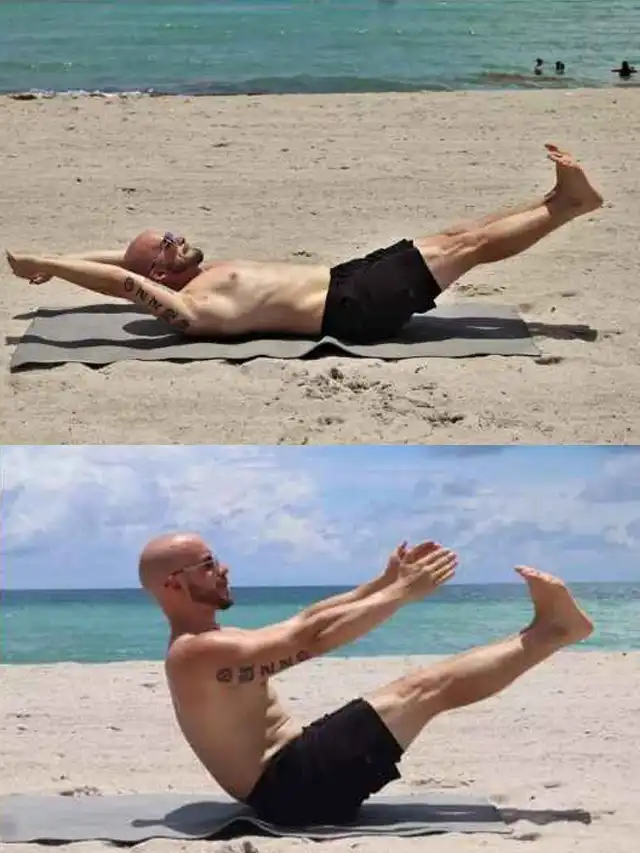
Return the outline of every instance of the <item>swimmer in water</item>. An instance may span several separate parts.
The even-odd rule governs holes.
[[[537,58],[536,61],[534,68],[534,74],[540,77],[543,73],[543,61],[541,58]]]
[[[637,73],[636,67],[631,66],[627,60],[624,60],[621,64],[620,68],[616,69],[612,69],[612,73],[618,74],[621,79],[630,79],[633,74]]]

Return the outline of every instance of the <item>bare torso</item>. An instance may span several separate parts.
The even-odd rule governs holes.
[[[324,266],[246,261],[231,261],[211,264],[180,291],[195,312],[194,332],[239,335],[261,331],[316,335],[320,334],[330,276],[329,268]]]
[[[170,652],[167,660],[166,671],[172,699],[178,723],[187,741],[200,761],[225,791],[235,798],[242,801],[248,796],[270,758],[285,744],[301,732],[301,726],[294,722],[284,710],[268,677],[261,676],[248,683],[222,684],[216,680],[214,667],[181,670],[180,666],[174,663]]]

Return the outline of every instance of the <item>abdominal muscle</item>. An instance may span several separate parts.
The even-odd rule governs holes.
[[[213,672],[209,678],[199,675],[197,681],[169,678],[169,685],[178,722],[187,741],[200,761],[223,789],[234,798],[244,801],[254,787],[268,761],[288,742],[300,734],[302,728],[293,722],[281,707],[275,692],[268,683],[233,685],[220,685],[213,681]]]
[[[321,329],[330,277],[329,267],[283,263],[259,263],[248,261],[213,264],[185,287],[182,292],[189,295],[198,315],[197,323],[201,331],[222,332],[228,334],[244,334],[259,331],[283,332],[318,335]]]

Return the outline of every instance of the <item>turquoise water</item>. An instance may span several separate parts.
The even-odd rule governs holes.
[[[3,591],[0,601],[0,659],[2,663],[49,663],[69,661],[93,663],[132,660],[157,660],[162,658],[166,645],[166,628],[160,613],[140,590]],[[333,653],[342,657],[455,653],[475,645],[488,642],[524,627],[531,615],[531,607],[523,585],[454,585],[441,590],[436,597],[404,608],[391,620],[357,642]],[[596,633],[580,648],[607,650],[640,650],[640,584],[585,584],[572,584],[572,591],[596,621]],[[245,627],[258,627],[287,618],[310,603],[340,592],[339,588],[300,587],[236,588],[234,607],[223,616],[221,622]]]
[[[438,0],[280,0],[184,0],[3,0],[0,4],[0,91],[155,91],[169,93],[336,92],[513,87],[633,85],[619,81],[609,72],[624,59],[640,64],[640,6],[636,0]],[[536,78],[530,71],[538,55],[545,60],[550,75]],[[558,58],[566,64],[566,77],[552,80],[551,69]]]

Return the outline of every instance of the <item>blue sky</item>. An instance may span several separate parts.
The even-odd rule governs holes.
[[[3,588],[35,588],[136,587],[136,562],[141,547],[155,534],[175,530],[196,530],[206,537],[221,558],[230,564],[235,585],[321,584],[354,584],[376,575],[397,543],[434,538],[460,551],[459,583],[510,582],[514,564],[523,563],[558,573],[569,580],[640,580],[640,447],[519,447],[354,446],[350,447],[6,446],[0,448],[2,487],[0,550]]]

